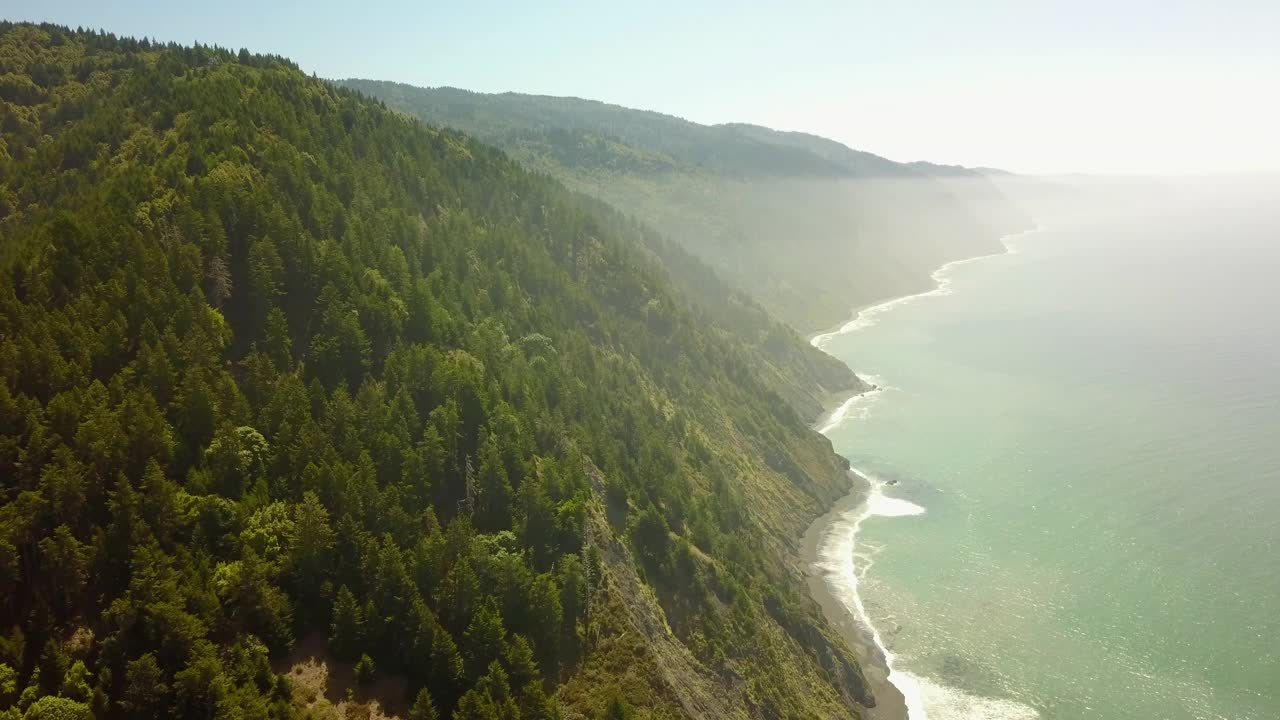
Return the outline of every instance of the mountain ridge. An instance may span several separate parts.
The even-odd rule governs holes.
[[[586,100],[510,93],[491,95],[453,89],[427,89],[396,83],[348,79],[339,82],[431,123],[467,131],[500,147],[531,168],[555,176],[571,188],[596,197],[650,224],[803,335],[841,323],[852,309],[926,287],[933,268],[953,259],[998,250],[1000,236],[1029,227],[1030,219],[979,171],[921,163],[898,163],[812,134],[780,131],[742,123],[704,125],[663,114]]]

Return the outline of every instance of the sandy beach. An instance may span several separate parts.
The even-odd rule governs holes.
[[[880,648],[876,646],[870,628],[865,627],[848,609],[844,601],[836,595],[820,565],[820,549],[835,524],[857,510],[866,500],[871,486],[869,480],[850,470],[852,489],[850,493],[836,502],[830,510],[811,524],[802,539],[802,558],[808,570],[807,578],[810,594],[822,609],[824,614],[857,656],[876,702],[876,707],[870,708],[867,714],[872,720],[907,720],[908,714],[903,694],[888,680],[888,668]]]

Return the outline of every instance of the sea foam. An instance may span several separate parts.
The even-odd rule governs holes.
[[[930,277],[935,286],[927,291],[903,296],[856,311],[853,318],[834,331],[815,335],[810,340],[812,346],[822,349],[835,337],[848,334],[874,325],[880,316],[898,306],[914,302],[923,298],[949,295],[951,291],[951,282],[950,273],[955,268],[968,263],[1003,254],[1018,254],[1019,250],[1012,243],[1012,239],[1035,231],[1034,229],[1002,236],[1001,241],[1004,249],[1000,252],[952,261],[945,264],[932,273]]]
[[[926,512],[923,507],[902,499],[886,496],[883,492],[884,482],[872,475],[863,473],[870,485],[865,501],[830,524],[819,548],[817,565],[834,594],[861,625],[869,631],[872,641],[882,654],[889,669],[889,678],[908,700],[908,711],[912,720],[919,720],[926,717],[923,704],[918,701],[919,693],[912,693],[913,683],[899,683],[904,677],[893,671],[895,657],[885,644],[878,630],[872,622],[859,591],[859,580],[872,567],[877,550],[861,551],[856,542],[859,528],[866,519],[875,515],[894,517],[921,515]]]
[[[1033,720],[1040,716],[1033,707],[1010,700],[977,696],[895,668],[896,656],[889,650],[871,619],[859,590],[860,581],[871,568],[879,548],[858,546],[857,536],[863,522],[870,517],[903,517],[924,515],[927,509],[915,503],[884,494],[886,483],[872,475],[863,473],[870,485],[866,500],[858,507],[846,513],[829,526],[819,548],[817,565],[835,595],[860,624],[870,632],[872,641],[882,654],[889,671],[888,679],[903,695],[910,720]]]
[[[861,473],[870,485],[865,501],[830,524],[820,544],[817,565],[834,594],[861,625],[869,631],[872,641],[883,655],[888,671],[888,679],[903,695],[910,720],[1033,720],[1040,716],[1034,708],[1011,700],[983,697],[943,685],[921,676],[895,669],[896,657],[887,647],[869,615],[859,591],[859,581],[869,570],[880,547],[858,548],[857,536],[863,522],[870,517],[906,517],[923,515],[927,510],[918,504],[884,494],[886,483],[869,473]],[[895,307],[926,297],[948,295],[951,291],[950,271],[960,265],[984,258],[989,255],[950,262],[931,274],[936,287],[929,291],[897,298],[862,310],[838,330],[814,336],[810,343],[821,350],[834,337],[851,333],[875,324],[879,316]],[[884,385],[882,379],[863,374],[878,389],[849,398],[819,425],[818,430],[825,435],[848,420],[865,418],[869,410],[871,398],[880,395]],[[1007,240],[1016,234],[1002,238],[1007,253],[1018,252]]]
[[[899,671],[895,673],[894,683],[903,693],[907,700],[908,711],[910,720],[1035,720],[1040,714],[1032,707],[1010,700],[977,696],[939,684],[922,677]]]
[[[880,377],[868,374],[860,374],[859,377],[871,386],[870,390],[852,395],[820,422],[816,427],[817,431],[824,435],[851,419],[863,419],[867,417],[874,399],[889,388],[885,387]]]

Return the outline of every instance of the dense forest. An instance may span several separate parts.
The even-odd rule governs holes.
[[[572,188],[593,195],[641,219],[714,268],[725,281],[801,332],[815,332],[845,321],[853,308],[928,288],[932,271],[946,261],[999,251],[1001,235],[1029,228],[1030,218],[991,183],[986,174],[964,168],[896,162],[816,136],[741,124],[706,126],[654,112],[635,110],[588,100],[509,93],[490,95],[449,88],[424,88],[373,80],[346,80],[342,82],[434,124],[461,129],[502,148],[531,168],[553,175]]]
[[[350,90],[307,76],[286,59],[209,47],[180,47],[52,26],[0,23],[0,718],[428,718],[861,717],[869,698],[856,662],[806,594],[794,544],[808,522],[847,489],[844,465],[777,389],[812,382],[850,386],[853,377],[807,354],[802,342],[746,299],[707,303],[708,271],[678,267],[679,250],[648,230],[456,131],[435,129]]]

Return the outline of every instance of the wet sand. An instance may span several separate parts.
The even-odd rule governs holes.
[[[852,482],[851,492],[836,502],[830,510],[812,523],[802,538],[802,558],[806,568],[810,595],[822,608],[824,615],[845,641],[858,659],[872,694],[876,701],[876,707],[867,709],[867,717],[873,720],[907,720],[908,714],[903,695],[888,679],[888,670],[882,653],[874,643],[870,631],[861,624],[834,593],[818,566],[820,547],[832,524],[845,515],[855,510],[865,501],[870,484],[865,478],[851,471],[849,475]]]

